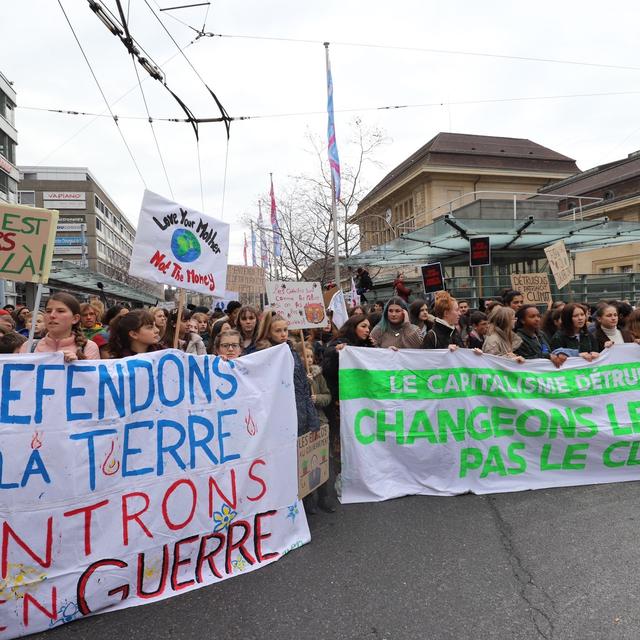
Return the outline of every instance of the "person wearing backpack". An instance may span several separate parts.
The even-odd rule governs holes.
[[[451,297],[449,293],[445,291],[436,293],[433,312],[435,319],[433,326],[426,334],[423,341],[422,348],[429,349],[447,349],[454,350],[460,347],[464,347],[463,341],[456,327],[460,314],[457,300]]]

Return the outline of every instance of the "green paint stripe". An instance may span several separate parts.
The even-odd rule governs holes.
[[[436,400],[477,396],[531,399],[583,398],[632,391],[640,391],[640,362],[591,367],[575,371],[558,371],[541,373],[502,371],[489,368],[455,368],[412,370],[387,370],[341,369],[339,373],[340,399],[347,400],[360,398],[386,400]],[[396,387],[401,388],[403,377],[415,376],[415,392],[392,392],[391,379],[395,375]]]

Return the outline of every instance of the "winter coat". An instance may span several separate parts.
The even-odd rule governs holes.
[[[598,350],[599,352],[603,351],[605,347],[605,343],[609,342],[610,338],[606,335],[600,326],[597,326],[593,335],[598,343]],[[630,332],[625,329],[620,329],[621,334],[623,339],[625,343],[629,343],[634,342],[633,336]]]
[[[481,349],[483,345],[485,336],[480,336],[475,329],[470,331],[467,337],[467,347],[470,349],[478,348]]]
[[[422,348],[429,349],[446,349],[452,344],[460,347],[464,346],[459,333],[455,327],[452,327],[439,318],[436,318],[433,327],[426,334],[422,344]]]
[[[47,334],[44,338],[40,339],[35,346],[34,353],[41,353],[62,352],[66,354],[71,354],[76,355],[77,349],[74,335],[60,340],[56,340]],[[88,340],[83,349],[83,353],[86,359],[91,360],[100,359],[100,354],[98,346],[92,341]],[[27,347],[28,343],[25,342],[20,349],[20,353],[27,353]]]
[[[401,298],[406,302],[408,302],[411,293],[411,289],[405,286],[404,280],[396,279],[393,284],[394,285],[395,295]]]
[[[536,359],[543,358],[548,359],[550,358],[551,350],[547,340],[543,333],[540,332],[533,336],[532,336],[520,329],[516,332],[522,341],[521,345],[514,350],[514,353],[526,359]]]
[[[312,365],[310,368],[310,372],[312,376],[310,383],[312,395],[316,397],[314,403],[318,416],[320,425],[328,424],[328,419],[323,409],[331,403],[331,394],[326,381],[322,373],[321,367],[317,365]]]
[[[322,362],[322,370],[323,376],[326,382],[333,401],[339,401],[339,352],[336,347],[340,344],[349,344],[348,340],[343,337],[338,337],[329,342],[324,352]],[[372,343],[368,340],[366,341],[359,341],[351,346],[373,347]]]
[[[391,326],[387,330],[383,332],[380,324],[376,325],[371,332],[371,338],[375,345],[382,348],[387,348],[393,346],[399,349],[411,348],[415,349],[420,348],[422,341],[419,328],[411,323],[407,322],[396,328]]]
[[[507,340],[505,333],[497,327],[493,327],[485,338],[483,345],[483,352],[488,354],[514,358],[513,355],[522,343],[522,339],[517,333],[513,333],[512,341]]]
[[[576,350],[580,353],[599,352],[600,350],[595,336],[586,331],[582,331],[576,336],[569,336],[563,331],[559,329],[553,336],[550,342],[550,347],[553,352],[559,348]]]
[[[310,431],[318,431],[320,427],[318,415],[311,398],[310,384],[306,372],[305,368],[299,355],[295,350],[290,342],[288,344],[294,359],[294,370],[293,377],[298,425],[298,436]]]

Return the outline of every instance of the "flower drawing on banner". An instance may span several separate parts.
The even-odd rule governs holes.
[[[297,515],[299,514],[299,511],[297,502],[292,505],[288,507],[288,512],[286,517],[291,519],[292,523],[294,523]]]
[[[241,556],[237,559],[232,561],[232,566],[240,571],[244,571],[247,565],[246,561]]]
[[[232,510],[226,503],[222,505],[221,510],[214,512],[213,517],[215,523],[214,532],[219,532],[224,530],[228,528],[229,524],[234,520],[237,515],[237,512]]]

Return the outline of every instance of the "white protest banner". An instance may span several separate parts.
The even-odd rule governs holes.
[[[570,358],[559,370],[546,360],[527,361],[523,366],[505,358],[475,354],[469,350],[446,351],[398,350],[347,347],[340,352],[340,400],[342,455],[342,503],[377,501],[413,494],[449,496],[469,492],[478,494],[635,480],[640,479],[640,345],[626,344],[607,349],[591,364],[580,358]]]
[[[0,411],[0,568],[0,628],[5,639],[41,631],[92,614],[154,602],[260,568],[309,541],[310,536],[302,504],[297,499],[297,420],[292,380],[293,360],[287,344],[231,361],[205,356],[198,357],[171,350],[119,360],[63,362],[61,354],[36,354],[0,358],[3,392]]]
[[[266,281],[266,288],[268,299],[271,306],[275,311],[288,321],[290,330],[313,328],[320,328],[325,325],[326,319],[322,289],[318,282],[306,282]]]
[[[341,289],[337,289],[330,302],[327,308],[332,312],[332,321],[339,330],[349,318],[345,300],[344,293]]]
[[[145,189],[129,271],[130,275],[196,292],[221,297],[225,296],[229,238],[229,225],[149,191]]]
[[[552,298],[549,281],[548,277],[546,273],[528,273],[526,274],[511,274],[511,285],[513,289],[522,293],[524,304],[545,305],[550,305],[552,302]]]
[[[556,283],[557,288],[560,289],[570,283],[573,278],[573,269],[565,247],[564,241],[561,240],[544,249],[546,255]]]

